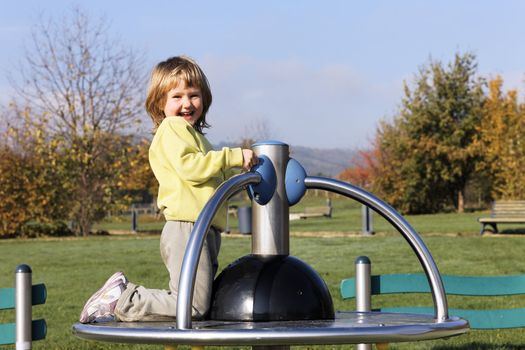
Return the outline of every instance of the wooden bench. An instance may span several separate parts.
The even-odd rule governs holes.
[[[441,275],[446,294],[469,296],[480,296],[484,297],[521,295],[525,294],[525,275],[493,276],[465,276]],[[471,309],[449,308],[449,315],[458,316],[468,320],[472,329],[525,328],[525,308],[493,309]],[[414,274],[371,275],[371,295],[414,293],[430,293],[430,289],[426,275],[422,273]],[[434,313],[434,307],[390,307],[372,308],[373,311],[430,314]],[[354,277],[341,281],[340,292],[343,299],[356,298],[356,281]]]
[[[31,348],[31,342],[33,341],[45,339],[47,330],[46,322],[44,319],[32,320],[30,316],[26,321],[28,325],[19,324],[26,320],[18,320],[18,311],[16,323],[12,323],[0,324],[0,345],[15,344],[17,349],[22,348]],[[17,290],[14,288],[0,288],[0,310],[10,310],[19,308],[30,311],[32,305],[39,305],[45,303],[47,296],[46,286],[42,284],[31,285],[30,279],[27,286],[31,290],[29,294],[31,300],[27,299],[29,305],[16,305],[17,294],[24,293],[24,291]],[[20,273],[19,269],[24,270],[24,274],[31,274],[30,268],[26,265],[21,265],[17,267],[17,274]],[[17,339],[19,335],[27,336],[28,339]],[[23,297],[18,300],[25,300]]]
[[[310,207],[306,207],[303,213],[298,213],[298,215],[300,219],[304,219],[312,217],[326,217],[330,218],[332,215],[332,207],[327,205],[328,206]]]
[[[490,217],[479,218],[478,220],[481,225],[480,235],[483,235],[486,230],[487,225],[491,227],[494,233],[498,233],[497,223],[508,223],[525,223],[525,201],[521,200],[515,200],[513,201],[497,201],[493,202],[491,209],[491,213]]]
[[[332,218],[332,208],[331,201],[332,200],[328,199],[325,206],[321,206],[309,207],[305,207],[303,212],[291,212],[289,215],[290,220],[305,219],[315,217],[323,217]]]

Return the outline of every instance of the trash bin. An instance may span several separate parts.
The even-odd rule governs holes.
[[[251,234],[252,232],[252,216],[251,207],[239,207],[237,210],[237,214],[239,225],[239,230],[241,234]]]

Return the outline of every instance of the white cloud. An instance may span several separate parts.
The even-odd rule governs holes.
[[[297,145],[321,147],[366,147],[375,132],[377,121],[393,110],[401,88],[401,82],[390,83],[386,82],[375,83],[347,65],[333,64],[313,67],[294,59],[279,61],[266,61],[245,57],[207,57],[201,63],[210,81],[214,95],[214,104],[210,113],[210,123],[214,126],[208,133],[213,142],[241,139],[245,130],[256,120],[267,118],[269,127],[285,142]]]

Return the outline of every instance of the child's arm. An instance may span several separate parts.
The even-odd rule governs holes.
[[[258,164],[258,159],[255,153],[250,149],[242,149],[243,157],[243,164],[242,168],[246,171],[249,171],[254,165]],[[241,173],[241,171],[242,170],[238,169],[231,168],[224,171],[224,178],[225,180],[230,178],[235,175],[237,175]]]
[[[235,167],[240,167],[254,162],[253,157],[248,155],[244,161],[243,152],[240,148],[224,148],[218,151],[210,151],[205,154],[200,150],[192,133],[191,126],[184,123],[176,122],[164,122],[157,131],[159,145],[168,161],[167,166],[172,167],[183,180],[197,184],[204,183],[213,177],[218,175],[222,171]]]

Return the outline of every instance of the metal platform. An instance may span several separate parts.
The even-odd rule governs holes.
[[[73,333],[83,339],[107,342],[126,343],[230,346],[235,345],[318,345],[397,342],[428,340],[459,335],[469,331],[468,321],[453,316],[442,322],[437,322],[433,315],[425,315],[371,312],[367,313],[353,312],[337,312],[335,320],[292,321],[246,322],[194,321],[192,329],[177,329],[174,322],[113,322],[86,324],[73,324]]]

